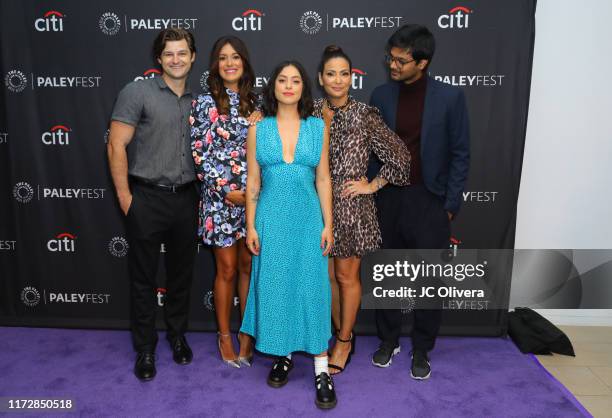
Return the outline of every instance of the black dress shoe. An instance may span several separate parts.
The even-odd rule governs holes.
[[[152,352],[139,352],[137,355],[136,361],[134,369],[134,373],[139,380],[143,381],[147,381],[151,380],[155,377],[156,373],[155,362],[155,354]]]
[[[177,338],[170,342],[171,347],[173,354],[173,360],[178,364],[183,365],[187,365],[192,361],[193,355],[192,351],[187,342],[184,336],[182,336]]]
[[[328,374],[324,372],[316,376],[315,377],[316,397],[315,402],[317,406],[322,409],[330,409],[335,407],[337,403],[337,400],[332,378]]]
[[[286,357],[280,357],[276,359],[270,372],[267,381],[268,385],[275,388],[279,388],[285,385],[288,381],[288,377],[289,371],[293,368],[293,364],[292,360]]]

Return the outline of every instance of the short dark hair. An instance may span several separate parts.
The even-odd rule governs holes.
[[[417,63],[422,60],[428,60],[428,67],[435,53],[435,38],[429,29],[425,26],[414,24],[407,24],[400,27],[389,39],[387,43],[387,53],[391,48],[396,47],[409,50],[413,58]]]
[[[195,40],[193,35],[187,30],[180,28],[169,28],[160,31],[153,44],[152,53],[153,59],[156,64],[164,49],[167,41],[179,41],[185,39],[192,54],[196,52]]]
[[[302,64],[295,60],[286,60],[277,65],[271,74],[268,82],[263,91],[263,108],[265,116],[276,116],[278,108],[278,103],[275,94],[275,87],[277,78],[284,68],[291,66],[295,67],[301,75],[303,85],[302,92],[298,105],[298,111],[300,115],[300,118],[305,119],[312,115],[313,107],[313,103],[311,86],[311,82],[305,69]]]
[[[239,108],[239,113],[243,116],[247,116],[254,111],[257,98],[252,90],[255,80],[255,75],[250,60],[248,50],[245,43],[239,38],[235,36],[223,36],[216,41],[211,50],[208,83],[210,90],[218,109],[221,114],[225,114],[229,113],[229,97],[226,91],[221,77],[219,71],[219,57],[221,49],[227,44],[231,45],[241,58],[243,67],[243,73],[238,83],[240,101]]]

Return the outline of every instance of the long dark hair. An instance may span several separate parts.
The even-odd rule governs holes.
[[[239,110],[239,114],[243,116],[247,116],[255,110],[256,97],[252,90],[254,85],[255,77],[253,69],[250,62],[248,50],[245,44],[240,38],[233,36],[223,36],[215,42],[211,51],[208,82],[211,94],[216,103],[219,114],[229,114],[229,98],[219,72],[219,57],[221,49],[227,44],[231,45],[241,58],[243,67],[243,73],[238,83],[239,94],[240,98]]]
[[[302,80],[303,85],[302,92],[298,105],[298,111],[301,119],[305,119],[312,115],[313,103],[310,78],[309,77],[301,63],[294,60],[286,60],[277,65],[271,74],[268,82],[263,91],[263,108],[265,116],[276,116],[278,109],[278,102],[275,95],[275,86],[277,78],[284,68],[291,66],[295,67],[298,71]]]

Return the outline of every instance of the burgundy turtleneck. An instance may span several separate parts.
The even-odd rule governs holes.
[[[420,150],[421,146],[421,131],[427,81],[427,76],[423,75],[419,80],[409,84],[401,83],[398,100],[395,131],[408,147],[411,156],[410,173],[410,182],[412,185],[422,183],[421,160]]]

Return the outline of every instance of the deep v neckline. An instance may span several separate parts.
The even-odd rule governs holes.
[[[274,117],[275,121],[275,125],[278,139],[279,139],[281,150],[281,159],[285,164],[290,165],[294,163],[296,159],[297,152],[300,141],[302,130],[302,125],[303,121],[301,117],[299,120],[298,134],[293,152],[293,157],[291,162],[286,161],[284,157],[283,141],[281,137],[280,130],[278,124],[278,119]]]

